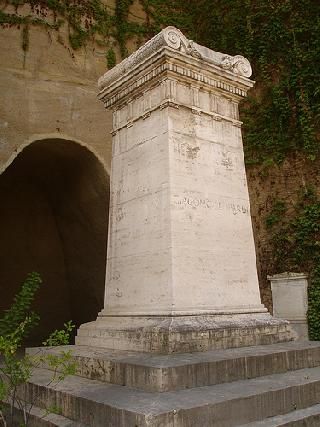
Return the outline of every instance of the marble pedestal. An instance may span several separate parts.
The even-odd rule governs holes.
[[[308,275],[301,273],[282,273],[267,277],[271,283],[273,303],[273,315],[276,317],[288,320],[296,333],[298,339],[304,341],[308,340],[308,325],[307,321],[308,299]]]
[[[291,331],[286,321],[272,318],[261,303],[256,268],[255,250],[250,215],[250,208],[244,163],[240,121],[238,115],[238,104],[252,86],[250,64],[245,58],[238,56],[233,57],[210,50],[186,39],[180,31],[169,26],[99,80],[100,98],[108,109],[113,111],[113,147],[108,252],[106,279],[105,306],[96,321],[80,326],[75,344],[110,348],[164,353],[193,351],[272,343],[291,339]]]

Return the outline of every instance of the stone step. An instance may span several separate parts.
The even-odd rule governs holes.
[[[169,392],[149,392],[74,376],[68,377],[56,386],[48,385],[53,373],[44,369],[37,369],[27,388],[28,396],[31,402],[33,396],[38,396],[37,405],[41,407],[46,406],[55,406],[61,409],[61,414],[70,419],[95,427],[109,426],[114,427],[146,427],[191,427],[198,426],[231,427],[264,420],[269,417],[288,413],[295,409],[299,410],[319,403],[320,390],[320,367],[316,367],[223,384]]]
[[[35,405],[33,405],[27,413],[29,413],[28,423],[28,427],[90,427],[89,425],[78,422],[67,418],[59,414],[55,413],[51,413],[46,409],[40,408]],[[16,404],[15,409],[13,423],[12,427],[20,427],[22,420],[21,415],[21,411]],[[8,427],[11,425],[11,421],[8,425]]]
[[[276,416],[259,422],[255,422],[243,425],[241,427],[320,427],[320,404],[318,404],[304,409],[293,411],[288,414]]]
[[[123,351],[118,351],[82,346],[69,346],[46,348],[33,348],[27,350],[29,354],[36,354],[40,352],[50,354],[58,354],[62,351],[71,351],[77,362],[77,375],[88,378],[115,384],[138,388],[143,390],[160,392],[206,386],[268,375],[306,368],[320,366],[320,342],[289,342],[288,343],[223,350],[218,350],[196,353],[161,355]]]

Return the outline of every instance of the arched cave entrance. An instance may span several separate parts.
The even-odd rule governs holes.
[[[55,139],[34,142],[24,150],[0,177],[0,313],[9,307],[20,285],[30,271],[38,271],[44,281],[36,297],[34,307],[41,317],[40,324],[29,339],[28,345],[37,345],[56,328],[61,328],[64,322],[72,319],[77,326],[81,324],[95,319],[99,310],[103,307],[108,219],[109,189],[109,178],[101,163],[89,150],[74,142]]]

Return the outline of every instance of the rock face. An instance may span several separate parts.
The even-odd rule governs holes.
[[[29,26],[29,47],[26,53],[21,47],[21,32],[17,27],[1,28],[0,35],[1,56],[0,67],[1,72],[0,81],[1,104],[0,109],[0,218],[0,313],[9,307],[20,284],[29,272],[38,270],[43,279],[43,285],[38,295],[35,307],[41,316],[41,329],[36,332],[33,338],[39,345],[43,337],[71,318],[78,324],[94,319],[103,303],[108,211],[110,158],[111,144],[109,131],[111,127],[110,118],[97,98],[97,79],[105,69],[105,58],[97,54],[92,45],[73,53],[67,45],[62,44],[55,31],[48,32],[38,26]],[[19,14],[31,12],[19,7]],[[67,38],[66,29],[62,29],[61,36]]]
[[[2,102],[0,108],[0,175],[14,161],[24,148],[36,141],[61,140],[67,143],[74,142],[84,147],[93,153],[109,175],[111,160],[111,113],[105,112],[97,100],[97,79],[105,72],[106,66],[105,52],[89,42],[85,48],[73,51],[68,43],[69,34],[67,26],[61,28],[58,32],[39,26],[30,26],[28,51],[23,51],[21,33],[22,27],[12,26],[8,28],[1,26],[0,35],[1,58],[0,65],[0,90]],[[282,166],[274,166],[267,177],[262,167],[248,167],[248,181],[251,198],[251,212],[255,232],[259,279],[264,304],[271,310],[272,306],[271,292],[266,280],[267,275],[275,272],[271,264],[272,252],[269,240],[269,231],[265,226],[265,219],[274,198],[289,198],[295,201],[297,197],[297,188],[310,181],[314,182],[314,187],[319,187],[318,163],[310,161],[308,166],[305,159],[297,159],[293,157]],[[15,262],[14,275],[8,266],[13,258],[3,257],[4,269],[0,270],[0,311],[8,307],[18,286],[28,272],[39,267],[33,261],[36,257],[26,259],[25,266]],[[226,70],[249,72],[248,64],[240,61],[238,57],[232,58],[200,47],[201,54],[214,64],[220,64]],[[58,281],[67,283],[60,260],[64,251],[61,245],[53,244],[57,249],[55,254],[51,253],[52,265],[57,265],[56,272],[60,272]],[[145,17],[140,2],[134,1],[130,8],[131,12],[129,19],[142,22]],[[0,209],[0,235],[7,233],[8,225],[7,213]],[[18,247],[22,239],[30,238],[35,234],[32,229],[29,234],[15,238],[15,233],[11,234],[12,247]],[[199,55],[199,45],[188,42],[183,48],[191,54]],[[19,14],[27,15],[32,12],[28,6],[19,6]],[[130,40],[127,48],[131,52],[137,49],[136,40]],[[104,0],[111,12],[115,5],[115,0]],[[1,10],[14,13],[14,7],[8,4]],[[32,191],[30,186],[30,196],[23,200],[24,206],[29,205]],[[99,234],[106,233],[107,220],[99,230]],[[99,268],[101,278],[106,268],[102,262]],[[55,288],[55,281],[46,279],[49,287]],[[58,235],[56,228],[43,234]],[[108,199],[108,181],[103,188]],[[7,193],[0,193],[1,200],[6,201]],[[38,216],[45,217],[45,211],[38,210]],[[186,152],[188,156],[197,155],[197,152]],[[48,21],[52,22],[53,16],[48,15]],[[44,200],[42,206],[49,204],[48,200]],[[54,328],[59,325],[53,324],[47,329]],[[53,240],[49,237],[44,237],[48,242]],[[102,254],[105,249],[101,248],[98,253]],[[118,61],[121,56],[116,51]],[[190,199],[190,203],[199,203]],[[4,244],[2,252],[6,253]],[[102,292],[99,299],[103,300]]]
[[[36,370],[25,390],[28,402],[33,403],[31,426],[176,426],[213,425],[224,427],[250,425],[254,426],[315,425],[320,422],[318,396],[320,388],[319,344],[287,343],[240,348],[246,345],[271,343],[291,339],[287,323],[276,320],[266,313],[260,301],[241,143],[240,125],[237,114],[237,104],[252,84],[247,78],[251,70],[242,58],[213,53],[187,40],[175,29],[169,29],[156,39],[160,44],[136,75],[136,80],[128,79],[117,99],[110,96],[119,89],[101,82],[101,96],[108,106],[116,107],[114,114],[114,164],[116,169],[112,186],[109,243],[109,261],[105,307],[97,321],[80,328],[78,343],[127,349],[123,351],[80,346],[47,351],[71,350],[78,363],[78,372],[56,386],[48,385],[53,374],[45,367]],[[44,298],[60,298],[56,317],[72,314],[72,308],[63,296],[72,289],[76,292],[70,295],[77,307],[89,304],[88,296],[101,291],[96,286],[97,274],[80,284],[86,269],[101,271],[101,264],[86,264],[87,259],[103,258],[102,235],[105,224],[103,205],[107,205],[105,186],[108,155],[100,138],[106,122],[104,112],[98,113],[90,102],[91,85],[80,79],[73,95],[74,78],[59,83],[44,73],[28,80],[32,70],[19,72],[3,72],[19,86],[14,99],[25,89],[26,106],[16,101],[12,111],[19,111],[20,120],[10,120],[9,112],[3,125],[6,149],[2,149],[4,172],[0,190],[8,204],[1,212],[7,224],[8,263],[12,258],[16,244],[11,237],[25,241],[25,229],[29,226],[33,233],[47,236],[38,248],[23,248],[30,260],[42,254],[50,274],[60,271],[51,284],[59,283]],[[132,62],[130,67],[118,68],[122,73],[115,78],[126,79],[135,68]],[[48,120],[41,104],[44,98],[53,109]],[[29,144],[12,164],[15,137],[17,151]],[[124,263],[135,251],[140,254],[138,262]],[[61,414],[46,416],[45,408],[58,408]],[[183,353],[159,356],[145,352]],[[237,349],[225,351],[216,348],[237,346]],[[19,207],[18,200],[23,202],[19,217],[15,217]],[[130,343],[134,349],[145,353],[127,351]],[[2,83],[8,100],[12,95]],[[135,97],[142,88],[146,89],[141,97]],[[14,122],[22,132],[13,132]],[[13,232],[16,221],[23,225]],[[89,121],[91,113],[99,123]]]
[[[31,26],[29,48],[26,54],[21,48],[21,34],[16,28],[2,28],[0,34],[0,41],[2,56],[5,60],[1,61],[1,77],[0,81],[2,98],[1,109],[0,171],[4,170],[24,147],[37,140],[42,140],[48,138],[59,138],[74,141],[86,147],[96,155],[109,171],[111,145],[107,130],[110,125],[110,116],[104,112],[96,97],[97,92],[96,83],[99,76],[104,72],[106,67],[104,58],[96,56],[92,46],[84,50],[72,52],[60,43],[53,34],[52,38],[44,31]],[[101,119],[96,122],[97,117]]]
[[[108,177],[102,165],[90,151],[71,141],[49,139],[33,143],[25,149],[0,177],[0,192],[3,202],[0,213],[2,224],[0,256],[1,285],[5,288],[1,300],[1,308],[6,308],[15,295],[17,288],[28,272],[35,271],[40,273],[43,283],[36,297],[35,308],[40,315],[42,321],[31,337],[31,342],[39,343],[55,329],[70,319],[79,324],[94,318],[103,305],[108,211]]]
[[[43,141],[47,138],[61,138],[66,141],[74,141],[87,147],[94,152],[109,173],[111,158],[111,114],[105,113],[96,99],[98,77],[106,70],[105,50],[88,43],[86,47],[73,51],[68,42],[69,35],[67,25],[58,32],[41,27],[29,25],[29,48],[25,53],[22,48],[22,26],[1,27],[0,32],[1,58],[0,65],[0,86],[2,102],[0,108],[0,175],[25,147],[38,139]],[[247,176],[251,202],[251,215],[253,221],[260,289],[263,302],[272,313],[272,299],[270,286],[267,280],[267,274],[273,274],[280,271],[274,266],[274,249],[270,237],[270,229],[266,227],[265,221],[275,200],[286,200],[289,207],[299,202],[297,188],[320,188],[319,161],[310,161],[303,155],[292,154],[282,165],[275,165],[266,169],[264,165],[256,166],[247,166]],[[0,293],[4,296],[0,302],[0,310],[8,307],[17,288],[17,283],[22,281],[26,273],[35,268],[34,263],[28,260],[26,268],[14,265],[19,274],[11,279],[9,271],[4,275],[0,274]],[[129,19],[142,23],[145,17],[140,1],[135,0],[130,7]],[[127,47],[130,52],[135,51],[142,41],[130,40]],[[27,5],[19,6],[18,14],[27,15],[31,12]],[[116,0],[103,0],[112,13],[116,5]],[[0,10],[14,13],[14,7],[8,1]],[[234,67],[234,63],[225,55],[223,66]],[[6,219],[1,216],[0,235],[6,227]],[[98,123],[93,124],[93,116],[99,117]],[[53,17],[48,15],[48,21],[52,22]],[[102,273],[105,267],[101,264],[100,268]],[[5,195],[0,194],[1,199],[5,200]],[[62,272],[59,280],[64,281]],[[117,61],[121,57],[117,51]],[[288,218],[293,214],[288,211]],[[54,286],[53,280],[50,286]]]
[[[73,49],[69,40],[70,30],[66,18],[58,31],[40,23],[52,24],[62,17],[53,14],[54,4],[48,7],[48,2],[5,2],[0,12],[10,14],[14,23],[26,17],[40,21],[37,25],[0,24],[0,91],[1,95],[0,116],[0,292],[0,313],[9,307],[20,284],[29,272],[35,270],[40,272],[44,281],[36,303],[36,309],[40,313],[43,330],[36,332],[38,345],[46,333],[62,326],[63,322],[72,318],[78,324],[94,319],[103,305],[109,195],[109,181],[111,157],[111,113],[106,112],[97,98],[97,80],[107,69],[106,48],[90,40],[80,48]],[[142,22],[144,15],[140,2],[135,0],[130,7],[129,20]],[[114,14],[115,0],[102,0],[110,15]],[[136,50],[137,44],[134,36],[126,46],[129,51]],[[110,42],[119,61],[120,52],[112,36]],[[29,34],[26,41],[24,29]],[[80,9],[83,2],[77,2]]]

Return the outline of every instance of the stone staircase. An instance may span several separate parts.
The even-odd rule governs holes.
[[[320,426],[320,342],[291,342],[279,344],[187,354],[161,355],[110,350],[81,346],[67,346],[62,348],[71,350],[77,362],[77,375],[68,377],[56,386],[48,384],[53,373],[45,367],[37,369],[27,387],[28,398],[32,401],[36,395],[36,406],[32,412],[32,426],[89,427],[142,427],[146,426],[169,427],[232,427]],[[59,414],[46,415],[42,408],[59,407]],[[55,354],[60,351],[62,347],[40,350]],[[36,352],[40,349],[28,349],[29,354]]]

